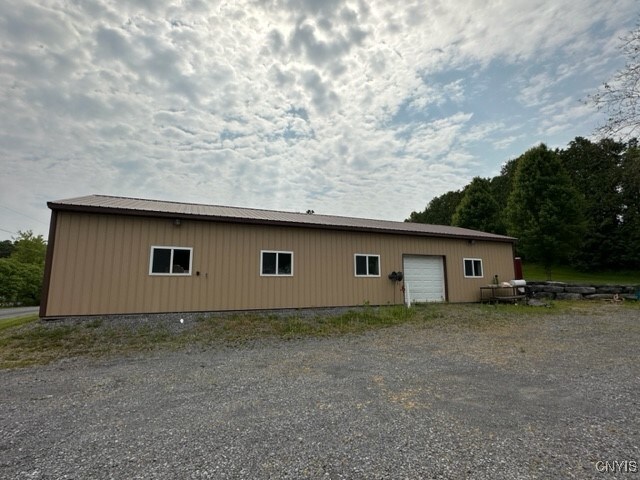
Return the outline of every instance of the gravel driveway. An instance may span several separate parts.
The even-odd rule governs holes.
[[[215,347],[104,360],[72,359],[48,366],[0,372],[0,477],[23,479],[155,478],[170,479],[284,478],[371,479],[467,478],[471,479],[586,478],[639,478],[640,448],[640,310],[606,304],[583,314],[526,316],[516,322],[471,326],[409,324],[359,335],[293,340],[267,340],[238,347]],[[608,465],[618,472],[600,472]]]

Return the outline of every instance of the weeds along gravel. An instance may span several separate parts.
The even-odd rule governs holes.
[[[177,349],[202,346],[230,346],[258,341],[304,337],[322,337],[361,333],[410,323],[421,328],[445,327],[451,331],[471,330],[488,334],[493,342],[508,335],[514,328],[521,329],[528,320],[563,315],[577,315],[596,314],[606,308],[638,308],[637,303],[630,302],[626,305],[584,302],[557,302],[545,308],[516,305],[438,304],[419,305],[409,308],[402,306],[390,306],[376,307],[367,305],[355,308],[323,309],[233,313],[188,313],[70,318],[54,321],[40,321],[35,317],[19,322],[0,324],[0,369],[45,364],[64,358],[83,356],[100,357],[114,355],[134,354],[162,349]]]

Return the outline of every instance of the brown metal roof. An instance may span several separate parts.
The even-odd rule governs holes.
[[[462,228],[449,226],[402,222],[290,212],[223,206],[173,202],[101,195],[91,195],[49,202],[48,206],[53,210],[61,210],[130,215],[153,216],[176,218],[191,218],[203,220],[274,225],[303,226],[313,228],[319,228],[426,236],[447,237],[508,242],[515,242],[515,238]]]

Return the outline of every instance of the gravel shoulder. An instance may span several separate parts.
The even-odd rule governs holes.
[[[512,479],[545,478],[639,478],[632,472],[600,473],[597,462],[640,462],[640,309],[603,304],[590,311],[528,317],[505,323],[450,324],[408,324],[357,335],[335,337],[259,341],[239,347],[211,346],[108,359],[75,358],[44,366],[0,372],[0,477],[21,479],[130,478],[172,479],[291,478],[365,479],[426,478]]]
[[[20,317],[34,314],[38,313],[40,307],[36,306],[34,307],[22,307],[0,308],[0,319],[5,319],[9,318]]]

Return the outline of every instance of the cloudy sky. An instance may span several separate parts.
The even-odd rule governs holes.
[[[439,194],[463,187],[473,177],[498,175],[501,164],[540,142],[561,148],[577,135],[589,137],[603,116],[581,101],[625,63],[619,52],[619,37],[635,27],[640,11],[636,0],[409,0],[405,1],[297,0],[202,1],[198,0],[0,0],[0,240],[27,228],[44,235],[48,229],[47,201],[94,193],[215,204],[401,220]]]

